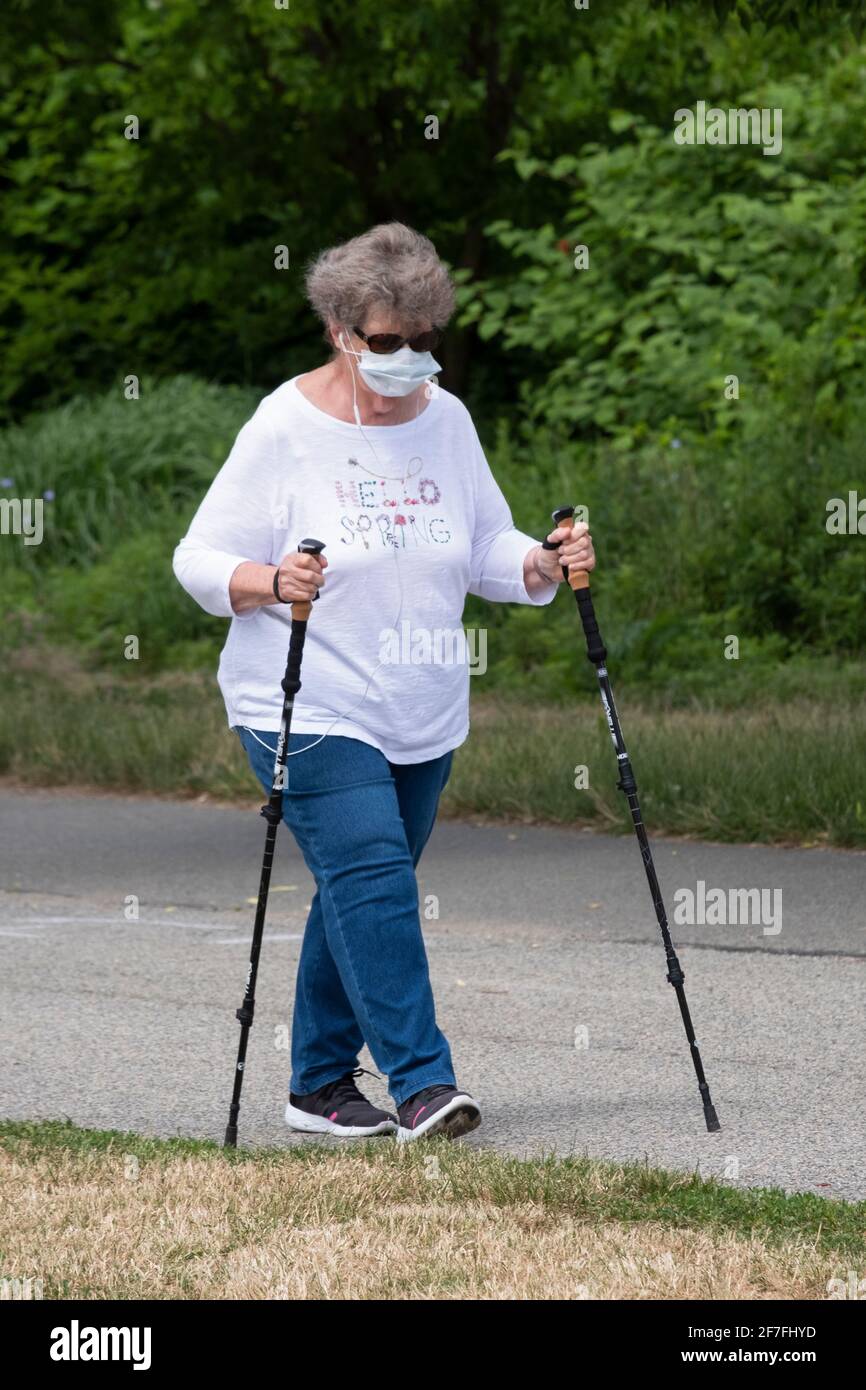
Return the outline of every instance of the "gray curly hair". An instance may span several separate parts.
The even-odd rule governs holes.
[[[427,322],[443,328],[455,309],[454,290],[450,276],[430,239],[398,221],[378,225],[343,244],[323,251],[308,268],[305,280],[309,301],[327,329],[330,323],[350,327],[362,324],[367,313],[375,306],[392,307],[408,327]]]

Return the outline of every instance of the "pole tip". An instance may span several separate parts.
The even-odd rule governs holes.
[[[224,1148],[236,1148],[237,1144],[237,1125],[229,1125],[226,1130],[225,1134],[224,1143]]]
[[[704,1107],[706,1125],[708,1132],[715,1132],[720,1131],[721,1126],[717,1116],[715,1108],[711,1102],[707,1102]]]

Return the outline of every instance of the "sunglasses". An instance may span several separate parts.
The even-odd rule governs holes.
[[[375,333],[368,336],[359,327],[354,327],[352,331],[362,340],[374,354],[391,354],[407,344],[413,351],[422,352],[432,351],[438,346],[443,332],[435,326],[430,330],[409,339],[393,333]]]

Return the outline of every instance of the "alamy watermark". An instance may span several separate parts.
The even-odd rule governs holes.
[[[825,525],[827,533],[833,535],[866,535],[866,497],[860,498],[856,490],[848,490],[847,498],[838,497],[829,499],[826,504],[827,515]]]
[[[0,498],[0,534],[5,535],[11,534],[23,537],[25,545],[39,545],[43,538],[43,498],[14,498]]]
[[[782,151],[782,108],[708,108],[706,101],[698,100],[695,110],[680,107],[674,114],[674,141],[680,145],[727,145],[744,144],[761,145],[763,156],[776,156]]]
[[[73,1318],[69,1326],[58,1325],[52,1329],[49,1356],[54,1361],[117,1361],[131,1362],[134,1371],[150,1369],[151,1363],[151,1351],[152,1331],[151,1327],[127,1326],[81,1326],[79,1320]]]
[[[826,1287],[828,1300],[848,1300],[861,1301],[866,1300],[866,1279],[860,1278],[859,1272],[848,1269],[846,1278],[835,1277],[828,1280]]]
[[[726,890],[719,888],[708,888],[704,880],[698,880],[695,889],[679,888],[674,894],[673,922],[678,925],[760,925],[764,936],[779,934],[782,928],[782,889],[734,888]]]
[[[379,636],[379,661],[384,665],[467,665],[471,675],[485,674],[487,667],[487,629],[430,629],[412,626],[408,620],[403,620],[398,629],[392,627],[381,630]]]
[[[18,1278],[5,1276],[0,1278],[0,1301],[25,1301],[42,1300],[44,1296],[44,1286],[42,1278]]]

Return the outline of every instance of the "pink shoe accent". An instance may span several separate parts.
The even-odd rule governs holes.
[[[329,1116],[329,1120],[333,1122],[337,1117],[338,1113],[337,1109]]]
[[[417,1112],[413,1119],[412,1128],[414,1129],[422,1113],[427,1109],[427,1105],[423,1105]]]

